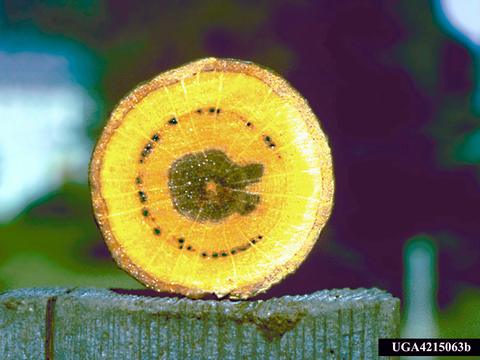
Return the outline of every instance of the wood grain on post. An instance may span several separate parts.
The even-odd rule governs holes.
[[[325,290],[303,296],[288,296],[261,301],[197,300],[174,297],[153,297],[128,294],[128,290],[114,291],[107,289],[85,288],[68,289],[64,288],[34,288],[10,291],[0,295],[0,359],[11,359],[223,359],[376,359],[378,338],[397,337],[400,318],[400,301],[384,291],[376,289],[359,289]]]
[[[20,289],[7,292],[0,295],[0,359],[10,359],[14,360],[27,359],[46,359],[53,349],[52,336],[52,326],[54,315],[52,312],[56,298],[62,294],[65,294],[68,290],[67,288],[60,287],[56,288],[38,288]]]

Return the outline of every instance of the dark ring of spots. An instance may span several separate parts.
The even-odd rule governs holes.
[[[144,147],[142,150],[141,155],[141,159],[138,161],[141,163],[145,162],[142,159],[148,157],[153,151],[156,145],[160,138],[158,134],[154,134],[152,137],[152,141],[148,142]]]
[[[208,221],[217,222],[222,221],[233,213],[237,213],[243,216],[252,213],[260,201],[260,196],[246,192],[246,187],[260,181],[264,171],[264,165],[257,163],[253,163],[242,166],[231,161],[225,153],[219,150],[208,150],[203,152],[188,154],[174,161],[170,167],[168,174],[169,180],[168,184],[174,208],[183,215],[192,220],[202,222]]]
[[[147,197],[145,193],[146,192],[140,191],[139,190],[138,194],[140,198],[141,203],[142,202],[146,202],[147,201]]]
[[[248,243],[238,246],[228,250],[221,249],[213,252],[205,251],[200,255],[204,258],[212,257],[214,258],[218,258],[220,253],[222,258],[223,257],[227,257],[229,254],[234,255],[238,252],[241,251],[245,251],[252,247],[252,244],[256,244],[260,241],[256,239],[263,239],[263,236],[259,235],[258,237],[250,239]]]
[[[265,136],[265,141],[268,145],[271,148],[275,148],[275,144],[274,144],[272,139],[268,136]]]
[[[148,155],[153,149],[152,145],[149,143],[147,143],[147,144],[144,148],[142,152],[142,156],[144,157]]]
[[[177,240],[176,238],[178,249],[183,249],[185,245],[187,247],[185,248],[189,251],[196,251],[192,244],[190,244],[186,243],[184,238],[178,238]]]
[[[172,119],[168,121],[169,124],[174,125],[178,124],[178,122],[176,118],[172,118]]]

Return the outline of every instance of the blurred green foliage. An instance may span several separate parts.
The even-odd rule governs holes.
[[[436,99],[435,120],[424,130],[437,142],[437,159],[442,166],[452,168],[468,164],[476,167],[480,177],[480,169],[479,164],[480,156],[475,155],[480,152],[480,142],[476,142],[476,146],[468,146],[468,140],[480,127],[478,117],[471,102],[473,87],[467,92],[446,91],[442,86],[442,79],[445,75],[440,67],[440,56],[446,45],[453,40],[448,37],[440,20],[434,17],[435,7],[441,6],[438,1],[423,1],[410,0],[399,3],[399,8],[403,24],[409,29],[409,36],[395,48],[395,59],[404,67],[408,69],[423,92],[428,96]]]
[[[10,225],[0,228],[2,238],[9,240],[0,242],[0,289],[5,290],[23,287],[46,286],[83,286],[144,288],[121,270],[116,267],[96,225],[93,216],[89,189],[84,185],[67,183],[59,189],[31,205],[14,221]]]
[[[448,308],[441,311],[439,316],[440,336],[443,338],[479,338],[480,334],[480,289],[471,287],[463,289],[453,303]]]

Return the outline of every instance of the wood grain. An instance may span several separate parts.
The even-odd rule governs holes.
[[[303,296],[287,296],[264,301],[194,300],[176,297],[144,296],[149,291],[137,291],[84,288],[68,289],[64,288],[14,290],[0,295],[0,359],[53,359],[57,360],[112,359],[344,359],[377,359],[377,339],[397,337],[400,318],[400,301],[384,291],[376,289],[359,289],[325,290]]]

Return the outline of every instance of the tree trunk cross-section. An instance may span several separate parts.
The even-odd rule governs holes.
[[[346,359],[378,359],[378,338],[393,338],[397,336],[400,319],[400,301],[384,291],[376,289],[357,289],[325,290],[302,296],[288,296],[261,301],[198,300],[169,296],[137,296],[138,291],[116,290],[89,288],[33,288],[15,290],[0,294],[0,359],[36,359],[64,360],[87,359]]]

